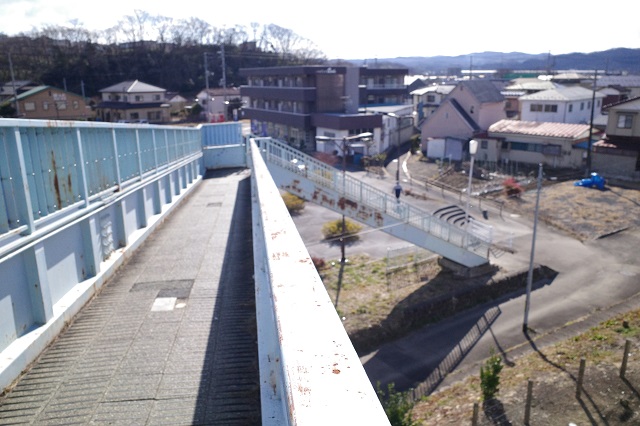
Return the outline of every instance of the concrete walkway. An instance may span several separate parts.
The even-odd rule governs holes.
[[[249,170],[224,170],[210,173],[176,211],[156,230],[104,288],[83,310],[69,327],[42,355],[10,393],[0,400],[0,424],[70,424],[175,425],[198,424],[243,425],[260,424],[260,402],[255,319]]]

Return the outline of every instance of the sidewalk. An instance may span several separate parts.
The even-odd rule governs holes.
[[[48,348],[8,395],[0,401],[0,424],[26,423],[31,424],[204,424],[244,425],[260,423],[260,402],[255,323],[249,170],[221,170],[208,175],[190,197],[157,229],[105,287],[83,310],[64,333]]]

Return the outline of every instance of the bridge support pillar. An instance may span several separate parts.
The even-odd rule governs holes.
[[[463,278],[473,278],[481,276],[487,274],[493,273],[497,271],[498,267],[489,263],[474,267],[468,267],[446,258],[442,257],[438,260],[439,265],[444,269],[452,272],[456,277]]]

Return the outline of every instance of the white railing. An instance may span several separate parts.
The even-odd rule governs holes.
[[[339,424],[390,425],[386,415],[317,272],[254,141],[250,141],[250,158],[252,173],[253,230],[259,358],[263,425],[335,425]],[[324,173],[330,170],[318,165],[307,171],[319,175],[318,181],[324,184],[332,182]],[[303,165],[292,161],[280,162],[292,170],[304,170]],[[290,151],[279,146],[271,146],[285,156]]]
[[[450,223],[410,204],[396,200],[395,196],[365,183],[335,168],[297,150],[279,141],[269,138],[258,138],[258,142],[265,161],[295,173],[311,181],[316,185],[336,191],[344,198],[368,207],[414,227],[444,241],[488,259],[492,234],[491,227],[474,220],[468,230]]]

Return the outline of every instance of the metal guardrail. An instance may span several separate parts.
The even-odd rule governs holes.
[[[273,164],[304,177],[319,186],[331,189],[339,193],[345,199],[368,207],[414,227],[442,240],[488,259],[492,236],[491,229],[480,222],[472,221],[468,231],[456,225],[452,224],[406,202],[396,200],[395,196],[365,183],[337,169],[272,138],[257,138],[263,156],[266,162]]]
[[[13,119],[0,119],[0,282],[2,289],[0,300],[0,388],[8,386],[41,352],[126,259],[201,180],[201,133],[198,128],[102,123]]]
[[[262,409],[262,425],[348,424],[389,425],[389,421],[329,297],[304,244],[298,233],[256,144],[252,141],[249,148],[252,177],[253,227],[257,320]],[[332,183],[328,176],[322,176],[330,170],[319,165],[310,173],[318,173],[318,180],[326,184]]]
[[[89,207],[93,201],[103,199],[169,167],[188,158],[201,155],[201,131],[196,128],[138,125],[14,119],[0,119],[0,240],[17,234],[28,235],[66,213]]]

